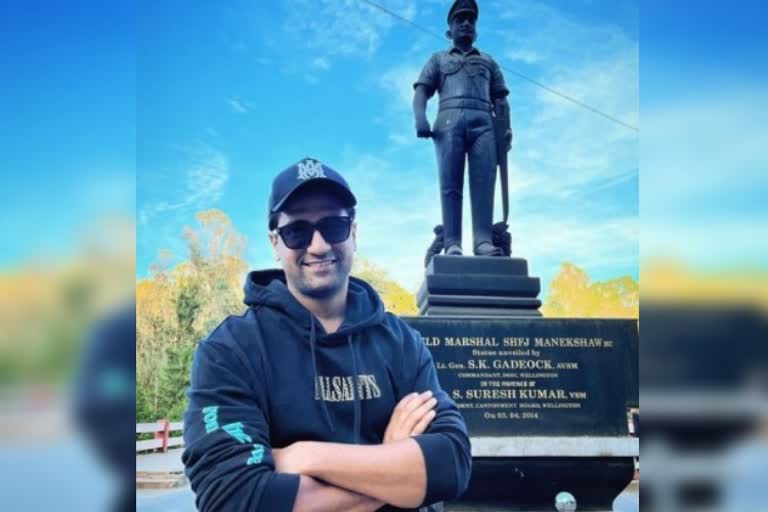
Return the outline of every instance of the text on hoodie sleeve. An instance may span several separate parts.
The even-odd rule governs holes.
[[[256,379],[249,378],[249,372],[235,353],[225,346],[209,339],[199,344],[194,360],[189,391],[189,405],[184,417],[184,433],[185,449],[182,460],[200,511],[248,511],[291,512],[298,491],[299,475],[276,473],[269,441],[269,427],[257,399],[261,391],[248,384]]]

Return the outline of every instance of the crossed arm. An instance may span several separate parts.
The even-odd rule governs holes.
[[[437,403],[429,391],[420,394],[413,393],[403,398],[395,408],[385,433],[383,444],[370,446],[308,441],[297,442],[285,448],[273,450],[277,472],[301,474],[298,493],[293,508],[293,512],[347,510],[357,512],[374,511],[388,503],[399,507],[412,508],[421,504],[426,494],[426,466],[421,449],[411,436],[423,433],[435,416],[434,408]]]

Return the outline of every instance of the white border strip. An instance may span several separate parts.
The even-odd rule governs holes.
[[[632,437],[575,437],[518,436],[514,437],[471,437],[472,456],[477,457],[639,457],[639,439]]]

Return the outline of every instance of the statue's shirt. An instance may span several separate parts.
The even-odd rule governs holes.
[[[505,84],[500,68],[490,55],[473,48],[466,54],[454,46],[450,50],[434,53],[422,70],[418,79],[414,84],[414,88],[421,84],[427,86],[429,98],[438,91],[441,103],[447,100],[459,98],[478,100],[486,102],[490,105],[494,99],[506,96],[509,92]]]

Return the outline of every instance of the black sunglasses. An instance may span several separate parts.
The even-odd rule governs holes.
[[[287,247],[292,250],[303,249],[307,248],[311,244],[315,230],[319,231],[325,241],[331,245],[340,243],[346,241],[350,234],[353,218],[348,216],[331,216],[320,219],[316,224],[305,220],[299,220],[277,228],[275,230],[280,236]]]

